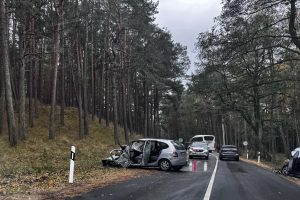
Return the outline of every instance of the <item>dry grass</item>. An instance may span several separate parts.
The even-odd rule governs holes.
[[[34,128],[28,128],[28,137],[24,142],[20,142],[16,147],[10,147],[8,143],[8,138],[6,130],[0,137],[0,200],[2,195],[29,194],[45,191],[56,190],[60,188],[68,187],[68,181],[70,149],[72,145],[76,146],[75,179],[76,184],[97,182],[101,183],[100,179],[109,183],[109,176],[113,180],[119,178],[117,176],[126,177],[136,176],[138,171],[115,169],[109,169],[101,167],[101,160],[107,156],[109,151],[116,146],[113,141],[113,133],[112,128],[99,125],[98,120],[89,120],[89,135],[79,141],[78,130],[78,114],[76,108],[70,108],[66,109],[65,122],[65,127],[59,126],[59,110],[56,111],[57,115],[56,130],[56,140],[48,140],[48,130],[49,110],[49,106],[40,106],[39,111],[39,118],[34,120]],[[136,138],[140,136],[132,135],[131,138]],[[121,141],[124,141],[122,136]]]

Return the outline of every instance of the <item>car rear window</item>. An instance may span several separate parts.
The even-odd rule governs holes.
[[[213,141],[214,139],[214,137],[212,136],[204,136],[204,139],[207,141]]]
[[[194,137],[196,138],[192,138],[192,142],[203,142],[203,137]]]
[[[237,148],[235,147],[224,147],[223,146],[222,151],[237,151]]]
[[[184,145],[180,143],[175,141],[171,141],[171,142],[174,146],[176,150],[185,150],[185,149]]]

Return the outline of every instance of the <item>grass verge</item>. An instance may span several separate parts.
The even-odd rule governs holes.
[[[103,126],[98,123],[98,119],[93,120],[89,119],[89,134],[83,139],[79,140],[78,131],[78,114],[76,108],[68,108],[65,112],[65,126],[59,126],[59,110],[56,111],[56,136],[55,140],[48,140],[48,134],[49,106],[39,106],[39,117],[34,120],[34,128],[27,128],[27,132],[28,136],[26,140],[21,142],[15,147],[10,147],[8,141],[8,135],[6,129],[0,137],[0,197],[23,199],[28,196],[32,199],[42,197],[56,193],[63,195],[64,194],[57,192],[69,187],[68,195],[71,195],[73,186],[79,186],[85,190],[88,190],[86,185],[95,186],[108,184],[120,180],[124,180],[133,177],[139,176],[140,170],[129,170],[118,168],[103,168],[101,164],[101,160],[108,156],[109,151],[118,146],[114,145],[112,128]],[[75,183],[71,188],[68,182],[70,149],[72,145],[76,146],[75,177]],[[131,135],[131,139],[138,138],[138,135]],[[124,142],[123,137],[120,141]],[[76,189],[73,193],[80,190]]]

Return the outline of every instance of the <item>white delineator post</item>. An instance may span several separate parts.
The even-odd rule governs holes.
[[[247,149],[247,161],[249,157],[249,151]]]
[[[204,172],[207,172],[208,164],[205,160],[204,165]]]
[[[258,163],[260,163],[260,152],[258,152]]]
[[[69,183],[73,183],[74,177],[73,179],[74,175],[74,168],[75,162],[74,164],[75,158],[75,146],[71,146],[71,150],[70,161],[70,168],[69,179]]]

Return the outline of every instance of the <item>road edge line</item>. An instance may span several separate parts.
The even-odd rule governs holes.
[[[216,164],[212,175],[208,186],[204,197],[203,200],[209,200],[210,198],[210,196],[211,194],[214,181],[217,169],[219,160],[217,156],[213,155],[216,159]]]

